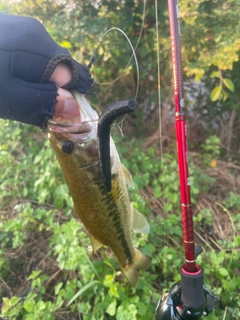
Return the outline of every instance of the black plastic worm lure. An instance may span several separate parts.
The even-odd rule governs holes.
[[[102,113],[99,118],[97,134],[98,140],[98,149],[100,164],[101,172],[105,187],[108,192],[112,191],[111,190],[111,172],[110,149],[110,128],[114,120],[123,115],[134,111],[137,105],[135,100],[123,100],[117,102],[105,109]]]

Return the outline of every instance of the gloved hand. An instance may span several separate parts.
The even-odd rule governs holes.
[[[69,89],[75,89],[81,93],[89,93],[93,85],[93,80],[89,72],[91,65],[87,66],[81,65],[73,59],[67,50],[57,45],[47,32],[40,22],[33,18],[27,17],[8,15],[0,12],[0,118],[15,120],[44,128],[47,120],[52,117],[55,111],[55,106],[57,102],[58,90],[57,84],[49,79],[57,65],[63,63],[69,66],[72,74],[72,79],[62,88]]]

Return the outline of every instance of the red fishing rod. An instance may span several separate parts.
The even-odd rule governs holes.
[[[178,163],[180,186],[183,241],[185,256],[185,262],[180,270],[181,278],[181,282],[173,285],[169,293],[163,295],[158,304],[156,312],[156,320],[178,320],[183,319],[192,320],[201,319],[202,315],[208,315],[212,310],[217,300],[217,298],[203,286],[203,270],[195,261],[197,255],[202,251],[198,245],[195,251],[193,216],[191,201],[189,172],[188,165],[187,131],[186,126],[186,118],[184,104],[184,98],[182,72],[180,36],[180,31],[178,15],[178,7],[177,0],[168,0],[169,17],[172,54],[172,62],[174,89],[175,112],[176,128],[176,136],[178,156]]]
[[[186,125],[186,117],[184,107],[184,97],[182,75],[181,56],[181,52],[179,34],[179,24],[177,16],[177,5],[176,1],[169,1],[169,11],[170,23],[171,41],[172,53],[173,73],[174,91],[175,109],[176,131],[176,135],[178,155],[178,163],[180,182],[181,205],[182,215],[182,222],[183,236],[185,255],[185,264],[183,268],[185,272],[196,273],[194,272],[200,273],[200,268],[196,265],[195,258],[195,247],[194,240],[193,219],[190,190],[190,182],[188,166],[187,132]]]

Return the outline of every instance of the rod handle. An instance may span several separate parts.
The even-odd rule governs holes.
[[[181,289],[181,300],[184,306],[184,312],[188,319],[200,319],[205,308],[205,299],[203,282],[204,278],[204,273],[202,269],[197,265],[197,271],[193,273],[188,272],[182,267],[180,271],[181,277],[182,288]]]

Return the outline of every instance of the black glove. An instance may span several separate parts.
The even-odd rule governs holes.
[[[0,118],[10,119],[41,127],[45,127],[47,119],[51,118],[55,110],[55,106],[57,102],[57,87],[55,83],[49,80],[52,73],[59,62],[67,63],[71,67],[73,78],[63,89],[75,89],[81,93],[88,93],[93,86],[93,80],[89,72],[90,66],[84,66],[76,62],[70,55],[67,50],[57,45],[47,32],[41,23],[34,18],[8,15],[0,12]]]

